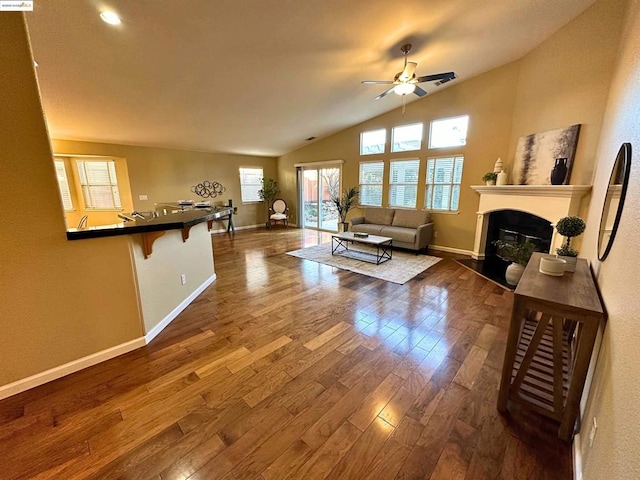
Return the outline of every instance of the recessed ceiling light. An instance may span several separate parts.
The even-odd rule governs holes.
[[[111,25],[119,25],[121,24],[121,20],[119,16],[115,12],[109,11],[104,11],[100,13],[100,15],[101,19],[106,23],[110,24]]]

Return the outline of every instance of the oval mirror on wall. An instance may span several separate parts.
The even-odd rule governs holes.
[[[616,233],[619,223],[624,203],[629,177],[631,162],[631,143],[623,143],[619,150],[613,167],[608,186],[602,213],[599,231],[598,246],[598,257],[600,261],[604,261],[610,252]]]

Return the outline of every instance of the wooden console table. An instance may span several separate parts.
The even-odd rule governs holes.
[[[594,344],[600,323],[605,317],[605,311],[586,259],[578,259],[575,273],[566,273],[561,277],[553,277],[539,273],[539,263],[543,253],[534,253],[515,291],[514,303],[505,355],[497,407],[499,411],[506,412],[508,400],[525,404],[529,407],[560,422],[558,437],[567,441],[572,438],[579,409],[579,405]]]

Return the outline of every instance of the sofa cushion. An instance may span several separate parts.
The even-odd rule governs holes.
[[[430,212],[418,210],[399,210],[395,210],[395,214],[393,218],[392,226],[412,228],[416,228],[421,225],[430,223]]]
[[[394,209],[376,208],[366,208],[365,211],[365,222],[369,224],[388,225],[392,225],[394,214]]]
[[[370,224],[357,224],[352,226],[352,231],[366,233],[374,235],[381,235],[381,230],[385,227],[384,225]]]
[[[383,227],[380,233],[381,236],[390,237],[395,241],[414,244],[415,243],[416,233],[416,229],[403,227],[385,226],[387,227]]]

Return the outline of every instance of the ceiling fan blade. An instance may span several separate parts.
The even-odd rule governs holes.
[[[418,96],[421,97],[425,96],[427,93],[425,90],[420,87],[416,85],[413,93]]]
[[[375,100],[378,100],[382,98],[390,93],[394,91],[395,86],[394,86],[385,91],[376,97],[375,96]]]
[[[400,80],[405,82],[413,78],[415,70],[417,66],[417,62],[407,62],[403,70],[398,78]]]
[[[440,82],[445,83],[448,81],[455,79],[456,77],[454,72],[447,72],[443,73],[436,74],[423,76],[417,78],[417,83],[432,81],[442,81]]]
[[[393,84],[396,82],[392,81],[363,81],[360,83],[365,84]]]

